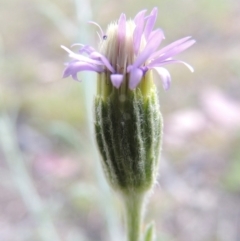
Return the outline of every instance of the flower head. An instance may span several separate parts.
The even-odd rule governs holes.
[[[119,88],[123,83],[125,81],[130,89],[135,89],[149,70],[154,70],[159,74],[162,79],[164,89],[167,90],[170,86],[171,79],[170,74],[163,66],[174,63],[181,63],[188,67],[193,73],[193,68],[188,64],[180,60],[173,59],[173,57],[193,45],[196,42],[190,37],[185,37],[174,42],[161,49],[158,48],[165,37],[163,31],[160,29],[153,30],[157,15],[157,8],[154,8],[148,16],[146,16],[146,10],[143,10],[138,13],[133,20],[126,20],[125,14],[121,14],[119,20],[115,23],[111,23],[108,27],[106,34],[103,31],[99,25],[94,22],[89,22],[98,26],[100,30],[98,34],[100,38],[100,44],[99,51],[88,45],[78,44],[81,46],[79,53],[75,53],[63,46],[61,47],[68,52],[73,61],[68,63],[63,75],[63,77],[72,76],[74,80],[78,80],[77,73],[83,71],[93,71],[99,73],[108,72],[110,77],[111,82],[114,87]]]

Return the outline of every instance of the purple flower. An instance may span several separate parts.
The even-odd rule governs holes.
[[[99,73],[109,73],[112,85],[119,88],[126,79],[129,89],[135,89],[149,70],[154,70],[159,74],[162,79],[164,89],[167,90],[170,86],[171,79],[170,74],[163,66],[174,63],[182,63],[193,72],[193,68],[188,64],[180,60],[173,59],[173,57],[188,48],[196,42],[189,37],[185,37],[174,42],[161,49],[158,49],[162,41],[165,37],[163,31],[160,29],[153,30],[157,15],[158,9],[154,8],[149,16],[145,16],[147,10],[142,10],[135,16],[134,20],[126,20],[126,15],[122,13],[117,23],[109,24],[106,35],[97,23],[91,22],[90,23],[97,25],[100,31],[98,34],[100,38],[100,47],[98,52],[91,46],[79,44],[81,46],[79,53],[75,53],[63,46],[61,47],[68,52],[73,61],[68,63],[63,75],[64,78],[69,76],[78,81],[77,73],[81,71],[93,71]]]

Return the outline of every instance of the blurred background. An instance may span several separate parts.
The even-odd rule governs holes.
[[[97,46],[96,28],[86,22],[90,20],[96,21],[105,29],[109,22],[117,19],[123,11],[130,19],[140,10],[146,8],[150,11],[155,5],[160,9],[156,25],[164,30],[166,38],[162,46],[180,38],[191,35],[197,40],[196,44],[178,57],[194,67],[195,73],[191,73],[182,65],[173,65],[168,67],[172,76],[172,86],[166,93],[157,79],[161,109],[164,119],[164,130],[163,147],[158,182],[150,199],[145,223],[155,220],[158,241],[240,241],[240,27],[240,1],[236,0],[160,0],[139,1],[115,0],[50,0],[0,0],[0,193],[0,241],[113,241],[124,240],[124,232],[121,202],[106,183],[101,170],[99,158],[93,139],[92,124],[92,101],[95,90],[95,74],[81,73],[83,83],[78,83],[69,78],[62,80],[63,63],[69,60],[65,51],[60,48],[61,44],[68,47],[73,43],[80,42]]]

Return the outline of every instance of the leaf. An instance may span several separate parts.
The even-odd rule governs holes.
[[[144,241],[154,241],[155,239],[155,226],[154,222],[151,222],[151,223],[147,225],[145,232],[144,239]]]

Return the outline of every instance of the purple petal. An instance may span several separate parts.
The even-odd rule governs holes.
[[[78,51],[80,54],[85,53],[90,54],[92,52],[96,51],[94,48],[88,45],[86,45],[79,43],[74,43],[76,44],[72,44],[71,47],[71,48],[76,46],[80,46],[82,48]]]
[[[143,21],[139,19],[145,18],[144,17],[147,10],[145,10],[147,9],[143,10],[138,13],[137,14],[134,18],[134,21],[137,26],[139,23],[139,21]]]
[[[155,31],[154,33],[149,40],[144,49],[139,55],[136,59],[136,60],[133,65],[133,67],[138,67],[142,64],[148,59],[150,55],[152,55],[159,46],[162,40],[162,32],[160,29],[159,31]]]
[[[157,75],[160,75],[162,79],[163,85],[164,90],[168,90],[170,86],[171,81],[171,77],[169,72],[165,68],[159,67],[155,67],[152,69],[157,70],[155,71],[159,74]]]
[[[174,56],[188,48],[193,45],[196,41],[194,40],[190,40],[180,45],[178,45],[172,48],[167,52],[158,58],[157,58],[151,62],[151,64],[160,63],[168,59],[169,58]]]
[[[114,69],[109,62],[107,58],[103,55],[97,52],[92,52],[90,56],[92,58],[97,58],[101,60],[102,64],[106,66],[112,73],[115,73],[115,70]]]
[[[123,75],[121,74],[113,74],[110,76],[112,84],[117,88],[119,88],[123,80]]]
[[[118,21],[118,39],[119,43],[122,43],[124,41],[126,33],[126,15],[122,13],[120,16],[119,20]]]
[[[102,72],[103,70],[104,69],[100,66],[92,65],[87,63],[75,62],[74,63],[70,63],[66,68],[64,71],[63,76],[63,78],[65,78],[71,75],[76,74],[76,73],[81,71],[85,71],[88,70],[86,71]]]
[[[89,63],[98,65],[102,65],[102,61],[98,61],[82,55],[80,54],[76,54],[64,46],[61,46],[63,49],[69,53],[69,57],[71,57],[76,60],[80,60],[78,61]]]
[[[162,29],[159,28],[155,30],[150,33],[150,35],[148,39],[149,39],[153,36],[155,36],[153,35],[157,32],[161,32],[162,36],[161,38],[163,39],[161,40],[165,39],[164,33]]]
[[[134,28],[133,39],[134,52],[136,55],[139,51],[140,46],[141,42],[142,34],[143,34],[145,17],[146,10],[142,10],[135,16],[134,21],[136,25],[135,30]]]
[[[77,73],[75,73],[71,75],[73,79],[79,82],[80,82],[82,81],[78,79]]]
[[[143,72],[142,70],[138,68],[135,68],[130,71],[130,75],[129,88],[132,90],[137,87],[137,86],[140,82],[143,76]]]
[[[173,43],[170,44],[161,49],[152,55],[151,58],[155,58],[160,56],[173,48],[174,48],[180,45],[185,42],[191,38],[191,36],[188,36],[173,42]]]
[[[152,64],[152,63],[148,65],[148,68],[158,67],[163,66],[169,64],[175,63],[179,63],[183,64],[192,72],[194,72],[194,70],[192,66],[185,62],[180,60],[165,60],[167,61],[162,61],[159,63]]]
[[[128,73],[132,70],[133,66],[132,65],[128,65],[127,68],[127,73]]]
[[[96,51],[94,48],[88,45],[86,45],[82,47],[79,51],[79,53],[85,53],[90,54],[95,51]]]
[[[155,6],[155,9],[154,7],[149,17],[148,18],[146,23],[144,32],[146,40],[149,38],[150,34],[152,31],[155,24],[158,12],[158,10]]]

